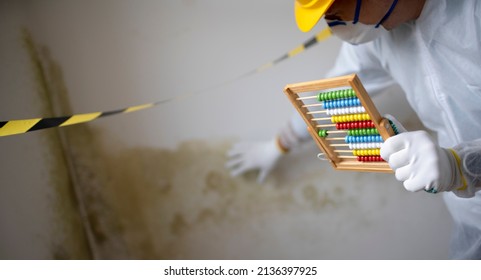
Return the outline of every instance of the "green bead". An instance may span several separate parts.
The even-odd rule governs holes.
[[[323,138],[327,137],[328,133],[328,131],[326,130],[319,130],[318,134],[320,138],[321,137]]]
[[[320,101],[326,101],[328,98],[328,93],[324,92],[319,94]]]

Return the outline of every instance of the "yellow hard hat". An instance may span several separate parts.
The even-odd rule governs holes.
[[[304,32],[310,31],[325,13],[329,8],[335,0],[295,0],[295,16],[297,24],[300,30]]]

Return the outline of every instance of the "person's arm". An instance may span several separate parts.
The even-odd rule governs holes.
[[[251,170],[259,170],[258,182],[263,182],[282,156],[306,142],[312,139],[307,130],[307,126],[301,116],[296,112],[286,124],[279,130],[278,134],[266,141],[256,142],[244,142],[236,143],[228,152],[228,160],[226,167],[231,170],[231,175],[236,176]],[[373,95],[377,95],[387,88],[393,85],[394,81],[382,68],[374,53],[374,46],[370,44],[366,44],[361,46],[354,46],[344,43],[342,46],[334,67],[328,72],[327,77],[333,77],[346,75],[356,73],[360,78],[369,93]]]
[[[461,177],[461,187],[453,186],[452,190],[457,196],[462,197],[473,197],[477,191],[481,191],[481,139],[476,140],[462,143],[452,148],[456,155],[456,167],[459,168],[459,172]]]

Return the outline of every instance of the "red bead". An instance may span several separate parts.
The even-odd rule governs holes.
[[[383,162],[384,160],[379,156],[358,156],[357,159],[358,161],[363,162]]]

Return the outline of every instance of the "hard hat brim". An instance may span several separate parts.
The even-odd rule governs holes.
[[[295,1],[295,16],[296,22],[298,27],[301,31],[306,32],[310,31],[322,17],[332,4],[336,0],[332,0],[322,1],[322,0],[309,7],[304,7]]]

